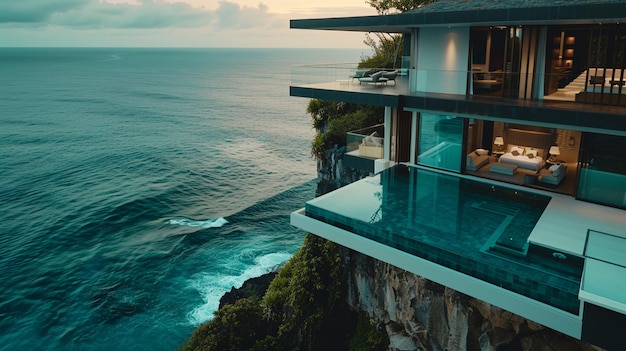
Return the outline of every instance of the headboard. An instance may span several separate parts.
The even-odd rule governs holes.
[[[549,128],[524,126],[510,124],[505,127],[504,133],[505,143],[508,145],[512,144],[527,147],[529,146],[534,148],[543,150],[544,152],[540,155],[543,157],[547,156],[547,152],[552,144],[553,144],[556,136],[554,130]]]

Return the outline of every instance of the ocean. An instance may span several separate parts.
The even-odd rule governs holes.
[[[292,64],[359,61],[363,50],[217,49],[100,49],[0,48],[0,350],[101,350],[124,349],[172,350],[183,343],[200,323],[210,320],[223,293],[284,263],[301,246],[304,233],[289,226],[289,214],[315,194],[315,163],[309,152],[314,133],[306,108],[309,100],[289,97]]]

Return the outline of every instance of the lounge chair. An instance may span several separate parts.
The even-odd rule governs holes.
[[[352,79],[352,80],[360,78],[363,78],[368,71],[369,70],[356,70],[355,74],[354,74],[348,77]]]
[[[385,79],[386,77],[388,81],[393,81],[395,86],[396,83],[395,80],[398,75],[398,71],[396,70],[393,71],[385,71],[383,72],[383,76]]]
[[[383,73],[383,71],[379,71],[379,72],[374,73],[368,77],[357,78],[359,79],[359,85],[363,82],[369,83],[373,83],[376,85],[381,82],[381,85],[386,84],[388,80],[388,78],[386,78],[382,77]]]

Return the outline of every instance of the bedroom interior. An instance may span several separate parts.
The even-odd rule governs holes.
[[[550,189],[552,191],[567,194],[574,194],[575,182],[577,172],[580,132],[551,128],[478,120],[474,120],[468,129],[468,139],[466,163],[466,173],[485,178],[536,188]]]

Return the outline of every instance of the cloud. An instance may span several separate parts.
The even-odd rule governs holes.
[[[357,8],[338,7],[324,8],[320,2],[309,8],[296,1],[266,0],[271,6],[251,0],[0,0],[0,46],[123,46],[248,47],[350,47],[362,44],[362,35],[355,33],[289,30],[289,20],[293,18],[310,18],[313,13],[325,18],[345,14],[355,15],[362,11]]]
[[[213,14],[208,11],[194,8],[189,4],[180,2],[170,3],[144,0],[136,4],[126,3],[93,2],[86,6],[52,15],[48,24],[78,29],[111,28],[138,28],[142,29],[167,28],[175,27],[186,28],[203,27],[210,23]]]
[[[80,8],[88,4],[88,1],[82,0],[23,0],[19,1],[13,0],[2,0],[0,3],[0,23],[37,23],[44,22],[50,18],[54,13],[62,13],[71,10]]]
[[[216,26],[218,29],[247,28],[245,29],[252,28],[263,27],[269,24],[273,16],[267,12],[269,9],[267,5],[260,3],[257,8],[245,6],[241,7],[235,3],[220,0],[218,9],[215,12],[217,21]]]
[[[260,28],[272,26],[272,20],[279,20],[276,16],[270,13],[267,5],[260,3],[256,7],[242,6],[236,3],[227,1],[220,1],[217,9],[211,10],[201,7],[195,7],[186,2],[176,2],[153,0],[113,1],[92,0],[0,0],[0,22],[5,27],[11,24],[28,24],[35,27],[57,26],[74,29],[98,29],[133,28],[144,29],[167,28],[201,28],[224,29],[239,29]]]

